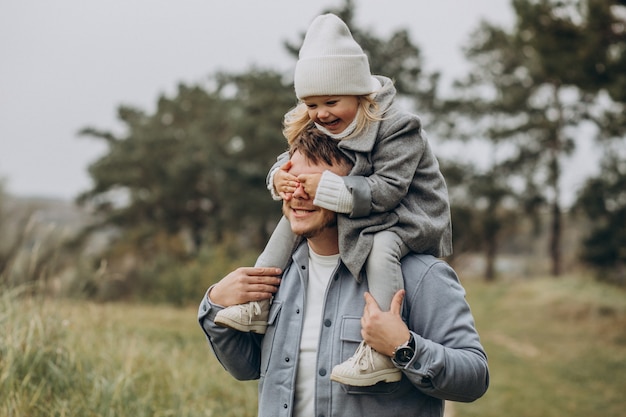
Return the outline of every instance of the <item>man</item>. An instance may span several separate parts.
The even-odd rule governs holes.
[[[226,370],[239,380],[259,379],[259,416],[377,416],[442,416],[444,400],[471,402],[483,395],[488,387],[488,366],[463,289],[454,272],[446,263],[427,255],[408,254],[402,261],[405,289],[395,294],[390,311],[382,312],[368,292],[366,280],[357,280],[340,261],[338,243],[337,214],[313,205],[310,198],[299,185],[290,200],[283,201],[283,211],[294,233],[305,238],[292,255],[292,261],[279,279],[281,271],[274,268],[238,268],[210,288],[201,303],[198,318],[213,351]],[[390,357],[403,374],[400,381],[364,387],[347,386],[330,380],[330,372],[335,365],[348,359],[363,341],[378,352]],[[316,131],[310,131],[291,144],[290,172],[296,176],[318,174],[327,169],[344,177],[350,170],[350,163],[332,140]],[[216,325],[213,321],[216,312],[227,306],[266,299],[273,297],[266,334],[246,333]],[[364,356],[354,366],[372,366],[370,357]]]

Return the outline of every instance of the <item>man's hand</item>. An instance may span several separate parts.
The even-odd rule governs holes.
[[[277,291],[277,287],[280,283],[280,279],[281,269],[274,268],[240,267],[226,276],[215,285],[210,291],[209,296],[212,302],[221,306],[228,307],[233,305],[246,303],[252,301],[258,301],[271,298],[273,294]]]
[[[364,340],[368,345],[380,353],[391,357],[396,347],[397,347],[408,341],[410,336],[409,330],[401,317],[402,302],[405,295],[405,290],[400,290],[394,296],[391,303],[390,310],[386,312],[382,311],[375,300],[369,292],[365,292],[365,306],[363,315],[361,321],[362,329],[361,333]]]

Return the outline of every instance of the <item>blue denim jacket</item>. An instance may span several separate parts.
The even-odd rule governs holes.
[[[443,416],[443,400],[471,402],[487,391],[489,377],[486,354],[480,342],[469,306],[465,300],[465,292],[453,270],[446,263],[428,255],[409,254],[402,261],[406,293],[402,316],[416,339],[416,353],[413,359],[403,370],[403,378],[397,383],[384,383],[369,387],[351,387],[330,381],[330,373],[333,366],[349,358],[361,342],[360,321],[364,306],[364,293],[367,289],[367,280],[357,281],[340,262],[327,288],[317,359],[315,416],[380,416]],[[308,276],[308,246],[303,242],[295,252],[271,306],[268,329],[265,335],[246,333],[217,326],[212,321],[221,307],[211,303],[206,294],[199,306],[198,320],[217,359],[238,380],[260,379],[258,416],[269,417],[293,416],[295,383],[306,287]]]

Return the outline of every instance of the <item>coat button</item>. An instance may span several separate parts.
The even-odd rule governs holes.
[[[330,327],[332,323],[330,319],[326,319],[324,322],[324,326],[326,327]]]
[[[324,368],[321,368],[319,371],[319,375],[321,376],[325,376],[327,372]]]

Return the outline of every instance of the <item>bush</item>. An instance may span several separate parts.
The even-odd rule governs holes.
[[[606,156],[602,163],[601,175],[588,179],[577,200],[577,209],[582,210],[591,222],[583,241],[583,249],[581,256],[587,264],[595,268],[599,279],[621,285],[626,285],[626,221],[626,159],[622,157],[616,152]]]
[[[218,281],[225,275],[239,266],[252,265],[258,254],[254,251],[235,251],[231,245],[223,244],[209,248],[205,247],[195,256],[182,261],[179,256],[163,252],[156,254],[151,258],[143,261],[134,260],[132,253],[127,253],[127,258],[132,258],[133,262],[126,262],[128,266],[124,266],[124,260],[115,259],[110,262],[103,258],[96,266],[93,260],[83,260],[76,263],[75,269],[62,288],[62,293],[73,297],[84,298],[102,302],[110,301],[129,300],[157,303],[166,303],[178,306],[194,304],[202,297],[202,292]]]
[[[158,255],[149,266],[138,273],[140,292],[137,297],[142,300],[152,302],[164,302],[179,306],[191,303],[196,303],[202,296],[201,292],[218,281],[225,275],[240,266],[253,264],[249,260],[254,254],[244,253],[239,256],[233,256],[226,244],[212,248],[204,248],[198,256],[184,263],[165,255]]]

